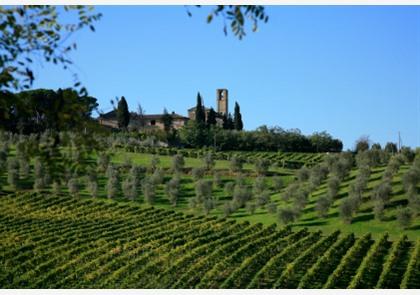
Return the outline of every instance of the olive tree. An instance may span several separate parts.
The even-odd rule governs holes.
[[[410,208],[406,207],[399,207],[397,211],[397,220],[400,225],[403,229],[407,229],[411,224],[412,223],[413,215]]]
[[[257,205],[255,203],[249,202],[248,204],[247,202],[246,209],[249,213],[251,215],[253,215],[255,212],[257,208]]]
[[[87,187],[87,188],[89,192],[93,198],[97,198],[98,194],[98,184],[97,180],[91,179],[92,180],[88,180]]]
[[[154,183],[151,179],[146,177],[146,178],[143,179],[142,184],[142,190],[144,197],[145,201],[150,205],[153,205],[155,200],[156,192],[156,188]]]
[[[204,173],[205,173],[204,169],[200,167],[196,167],[191,170],[192,178],[196,181],[203,178],[204,177]]]
[[[8,183],[12,188],[13,190],[17,190],[18,186],[19,172],[19,164],[16,158],[12,157],[11,157],[7,159],[7,163],[8,169],[7,167],[8,172],[8,176],[7,179]]]
[[[296,210],[290,207],[282,207],[278,209],[277,212],[278,219],[281,223],[286,225],[291,223],[295,221],[296,219]]]
[[[72,177],[68,182],[68,190],[69,192],[72,196],[77,197],[79,196],[80,189],[80,185],[79,181],[77,177]]]
[[[269,169],[270,165],[270,161],[268,159],[262,158],[260,158],[255,161],[255,168],[258,175],[263,176],[267,175],[267,173]]]
[[[353,218],[354,213],[357,206],[358,200],[357,200],[353,197],[348,197],[342,200],[339,208],[339,212],[341,217],[345,223],[350,224]]]
[[[270,214],[276,214],[277,212],[277,204],[274,202],[269,202],[266,206],[267,212]]]
[[[238,173],[242,171],[243,165],[243,160],[240,156],[234,155],[233,155],[230,160],[230,169],[232,173]]]
[[[310,175],[310,170],[305,166],[304,166],[298,170],[296,175],[299,182],[304,182],[308,180]]]
[[[168,199],[171,204],[171,205],[175,207],[177,204],[180,193],[180,180],[179,176],[175,175],[171,180],[167,182],[165,187],[165,191],[168,197]]]
[[[158,167],[160,163],[160,159],[159,156],[155,155],[153,155],[151,159],[150,168],[151,172],[154,172]]]
[[[275,176],[273,177],[272,178],[272,185],[275,191],[278,192],[283,188],[284,184],[283,179],[279,176]]]
[[[125,178],[122,183],[122,190],[124,197],[130,200],[134,200],[137,193],[136,187],[135,184],[131,178]]]
[[[335,175],[330,178],[329,179],[327,183],[328,192],[328,196],[332,199],[336,198],[337,195],[339,190],[341,181],[340,180],[337,176],[336,176]]]
[[[215,162],[214,158],[213,153],[209,152],[203,157],[203,161],[207,171],[211,171],[214,167],[215,166]]]
[[[318,213],[319,216],[322,217],[326,217],[331,206],[333,202],[331,197],[328,195],[323,195],[325,196],[320,196],[317,200],[317,202],[315,208]]]
[[[266,179],[263,177],[257,177],[254,182],[253,187],[254,192],[255,194],[259,194],[265,191],[266,189]]]
[[[224,186],[224,191],[227,197],[228,196],[232,196],[233,194],[234,189],[235,185],[234,182],[226,182]]]
[[[219,172],[215,171],[213,174],[213,181],[216,186],[217,187],[221,188],[223,184],[221,177],[221,174]]]
[[[177,154],[173,156],[172,161],[172,168],[173,172],[178,173],[182,172],[182,168],[183,170],[185,163],[184,158],[181,154]]]

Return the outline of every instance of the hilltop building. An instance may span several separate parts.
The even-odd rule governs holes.
[[[137,113],[131,112],[130,115],[130,122],[128,128],[130,129],[155,128],[164,129],[162,118],[163,118],[163,114],[146,114],[140,117]],[[217,124],[221,126],[223,123],[223,117],[228,115],[228,89],[216,89],[216,118]],[[173,129],[178,129],[182,127],[190,120],[194,120],[195,118],[196,107],[193,107],[187,110],[188,114],[188,117],[183,116],[173,112],[170,114],[173,120],[172,125]],[[118,123],[115,109],[107,113],[101,114],[98,119],[99,124],[112,128],[118,129]],[[208,113],[211,109],[205,107],[205,115],[207,120]]]

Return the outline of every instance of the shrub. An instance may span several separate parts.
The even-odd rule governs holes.
[[[151,172],[154,172],[157,168],[160,163],[160,159],[159,156],[153,155],[151,159],[150,168]]]
[[[406,207],[399,207],[397,211],[397,220],[400,226],[404,229],[406,229],[411,225],[413,216],[410,208]]]

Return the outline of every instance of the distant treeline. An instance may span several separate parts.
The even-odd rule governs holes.
[[[98,105],[95,98],[88,96],[80,96],[77,91],[70,89],[58,89],[57,91],[46,89],[37,89],[35,90],[25,91],[18,93],[0,92],[0,125],[2,129],[13,132],[25,134],[36,133],[41,133],[47,130],[59,131],[70,130],[82,130],[93,123],[91,116],[92,112]]]
[[[240,150],[245,151],[272,151],[295,152],[341,152],[343,147],[341,140],[333,138],[328,132],[315,133],[309,136],[301,134],[299,129],[285,130],[279,127],[272,127],[262,126],[253,131],[233,130],[219,127],[205,122],[197,123],[198,121],[190,120],[180,131],[173,129],[171,125],[167,130],[156,130],[148,133],[136,132],[126,134],[130,137],[154,137],[158,140],[167,142],[171,145],[194,148],[213,147],[222,151]],[[63,131],[85,131],[89,129],[93,131],[104,129],[91,117],[93,111],[98,107],[96,98],[88,96],[80,96],[77,91],[70,89],[60,89],[56,90],[44,89],[37,89],[18,93],[0,92],[0,128],[7,131],[24,134],[41,133],[47,130],[58,132]]]
[[[199,148],[205,146],[214,147],[218,150],[227,151],[231,150],[254,151],[271,151],[294,152],[341,152],[343,147],[341,140],[334,138],[326,132],[315,133],[308,136],[302,134],[299,129],[285,130],[279,127],[272,127],[262,126],[253,131],[248,131],[226,130],[219,128],[208,129],[201,137],[200,140],[197,140],[197,131],[193,124],[189,124],[180,131],[180,143],[184,146],[194,148]]]

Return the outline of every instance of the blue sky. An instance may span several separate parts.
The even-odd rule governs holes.
[[[305,134],[325,130],[343,141],[345,149],[353,147],[356,140],[363,135],[368,135],[372,141],[384,144],[389,141],[396,141],[400,130],[404,146],[420,147],[420,6],[267,6],[267,12],[270,17],[268,24],[261,24],[257,33],[249,32],[241,42],[231,34],[224,36],[222,19],[216,19],[208,25],[205,18],[211,7],[189,8],[194,16],[188,17],[184,6],[97,6],[96,10],[103,13],[103,17],[96,25],[96,32],[82,31],[74,36],[79,48],[70,55],[75,64],[74,69],[91,95],[96,97],[103,112],[111,109],[110,99],[124,95],[131,110],[135,110],[139,101],[148,114],[161,113],[164,107],[186,116],[188,107],[195,106],[197,91],[201,93],[207,106],[215,106],[216,88],[229,88],[230,111],[235,101],[239,102],[246,130],[250,130],[264,124],[271,126],[277,125],[285,129],[298,128]],[[60,68],[45,64],[36,68],[37,78],[33,88],[52,88],[72,86],[72,75]]]

